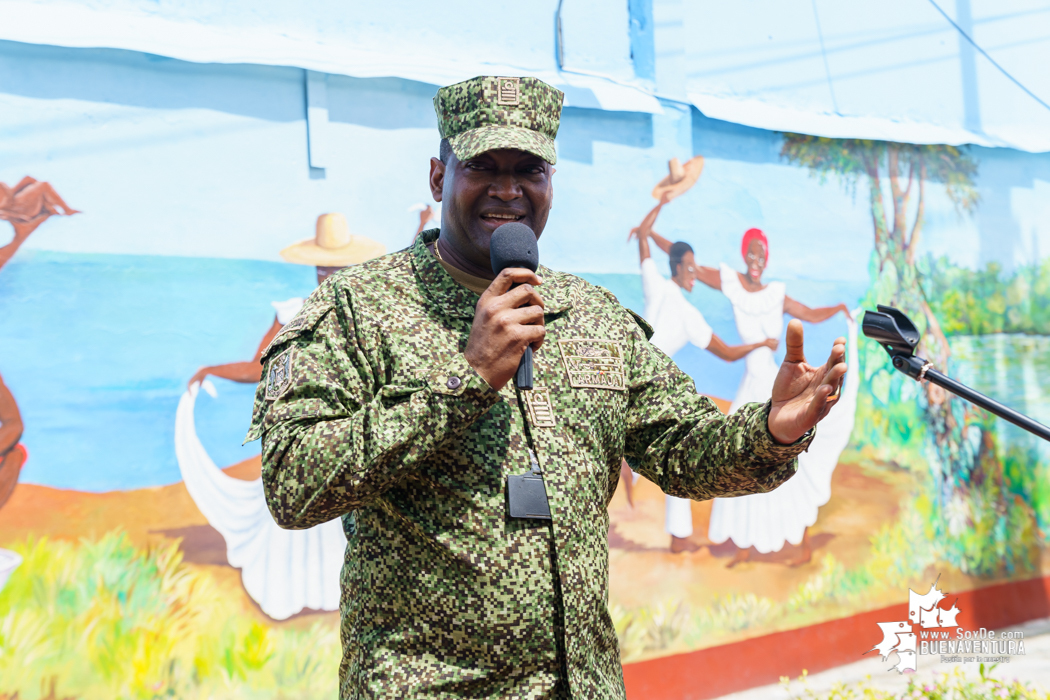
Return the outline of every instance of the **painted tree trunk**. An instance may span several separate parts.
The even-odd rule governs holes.
[[[875,247],[873,254],[873,301],[888,303],[904,311],[918,326],[922,339],[917,351],[937,368],[950,373],[951,347],[936,316],[926,300],[915,258],[915,251],[923,225],[926,170],[920,154],[909,170],[906,184],[902,188],[897,150],[890,145],[885,161],[888,173],[883,181],[877,159],[870,159],[868,171],[870,200],[874,227]],[[929,382],[924,382],[921,403],[927,429],[929,470],[936,488],[937,510],[940,514],[938,538],[953,537],[949,521],[955,503],[971,503],[974,488],[983,486],[989,478],[1001,485],[1003,473],[995,442],[989,433],[970,434],[982,428],[967,420],[970,407],[964,401]],[[1000,503],[993,504],[993,511],[1006,512],[1007,490],[997,487],[994,491]],[[913,211],[909,211],[910,196],[914,185],[919,197]],[[884,193],[887,184],[891,197],[891,210],[887,211]],[[954,562],[966,569],[965,562]]]
[[[891,304],[906,313],[916,324],[923,338],[917,352],[943,371],[952,374],[950,345],[924,293],[922,268],[928,263],[917,256],[926,211],[926,188],[935,184],[942,187],[960,215],[974,212],[980,199],[975,183],[978,165],[965,148],[946,145],[917,145],[855,139],[833,139],[800,134],[785,134],[781,154],[787,161],[808,168],[811,174],[822,179],[833,173],[851,190],[862,177],[867,180],[875,246],[869,267],[872,284],[864,305]],[[1035,522],[1031,506],[1012,492],[999,455],[990,416],[928,382],[921,387],[917,409],[924,426],[925,442],[921,459],[929,469],[929,489],[915,498],[925,520],[924,531],[911,534],[932,541],[942,559],[968,573],[990,575],[1032,565]],[[897,374],[881,349],[867,344],[863,350],[864,367],[859,368],[871,381],[872,398],[891,410],[891,401],[907,401],[911,380]],[[890,384],[907,390],[890,391]]]

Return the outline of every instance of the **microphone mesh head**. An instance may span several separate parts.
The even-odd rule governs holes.
[[[536,236],[532,230],[524,224],[517,222],[512,222],[499,226],[493,233],[490,243],[490,256],[492,271],[497,274],[506,268],[524,268],[535,272],[538,267],[538,249]]]

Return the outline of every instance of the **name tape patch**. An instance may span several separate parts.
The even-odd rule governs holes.
[[[597,339],[559,340],[563,361],[568,377],[570,385],[575,388],[596,388],[626,391],[626,379],[623,346],[621,342]]]

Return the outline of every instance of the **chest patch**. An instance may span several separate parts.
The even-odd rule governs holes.
[[[291,355],[293,348],[289,348],[269,362],[267,373],[265,399],[271,401],[281,397],[287,390],[291,384]]]
[[[626,380],[623,343],[599,339],[572,339],[559,341],[563,361],[570,385],[575,388],[596,388],[617,390],[626,391]]]
[[[522,392],[528,411],[530,420],[533,426],[540,428],[554,427],[556,423],[550,396],[550,390],[546,387],[535,386],[531,391]]]

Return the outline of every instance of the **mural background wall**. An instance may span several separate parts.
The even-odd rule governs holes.
[[[276,314],[272,303],[309,295],[316,283],[314,269],[281,261],[279,250],[312,234],[319,214],[341,211],[351,230],[397,250],[409,244],[420,220],[412,205],[429,202],[426,176],[438,144],[430,83],[401,78],[355,78],[276,65],[195,63],[127,49],[73,48],[0,40],[0,181],[13,188],[27,175],[49,185],[77,214],[55,206],[0,270],[0,375],[18,405],[28,457],[0,514],[0,546],[22,558],[0,591],[0,697],[304,697],[333,696],[338,655],[337,612],[306,609],[279,621],[249,595],[222,536],[204,517],[183,483],[174,445],[176,409],[190,379],[200,366],[251,359]],[[645,311],[637,247],[627,236],[656,202],[650,194],[673,158],[705,157],[699,182],[664,208],[654,228],[669,240],[690,242],[698,264],[745,271],[739,243],[745,230],[760,227],[770,239],[764,280],[783,282],[790,296],[811,307],[895,302],[922,322],[929,355],[956,377],[1048,423],[1050,156],[999,147],[918,147],[896,143],[816,139],[711,119],[683,101],[653,97],[646,112],[568,105],[559,131],[555,206],[539,248],[544,263],[605,286],[633,310]],[[1050,452],[1014,428],[892,375],[880,348],[860,338],[856,422],[810,534],[812,559],[793,567],[801,548],[790,544],[728,569],[736,547],[708,538],[711,503],[692,504],[692,552],[669,553],[662,493],[644,480],[634,485],[632,506],[621,487],[609,507],[613,610],[625,662],[683,652],[847,616],[893,603],[936,577],[951,592],[1050,574]],[[259,475],[258,444],[243,445],[254,387],[213,378],[214,393],[198,395],[193,420],[202,445],[218,468],[248,484]],[[727,363],[689,344],[673,358],[692,375],[700,392],[731,402],[745,373],[745,362]],[[699,284],[687,298],[728,345],[741,342],[727,296]],[[848,326],[842,313],[806,326],[806,352],[815,360]],[[321,105],[326,111],[322,144],[307,117]],[[14,227],[0,222],[0,246],[14,241]],[[654,251],[659,270],[670,277],[667,255]]]

